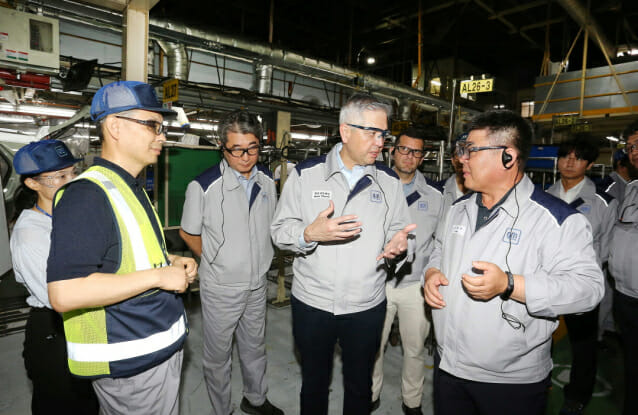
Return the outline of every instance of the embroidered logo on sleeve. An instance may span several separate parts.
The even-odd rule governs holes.
[[[588,214],[591,210],[591,205],[586,204],[579,206],[577,209],[584,214]]]
[[[462,225],[453,225],[452,230],[452,234],[455,235],[464,236],[466,229],[466,227]]]
[[[508,228],[505,232],[504,236],[503,237],[503,242],[510,243],[514,245],[518,245],[520,241],[521,235],[521,230],[519,229],[512,229]]]
[[[313,190],[312,193],[312,199],[332,199],[332,191],[326,190]]]
[[[382,202],[382,196],[380,191],[376,190],[371,190],[370,193],[370,200],[371,202],[380,203]]]

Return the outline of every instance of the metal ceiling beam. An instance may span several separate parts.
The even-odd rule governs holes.
[[[503,17],[497,15],[497,14],[491,7],[486,4],[481,0],[474,0],[474,2],[490,14],[490,16],[495,16],[495,18],[506,26],[510,29],[510,33],[517,33],[526,40],[534,47],[540,49],[540,46],[530,37],[526,34],[518,30],[515,25]]]
[[[594,39],[598,38],[600,41],[601,47],[607,55],[615,56],[616,48],[608,39],[597,22],[585,7],[580,4],[577,0],[556,0],[578,24],[582,26],[589,26],[589,30]]]
[[[527,25],[523,26],[519,29],[520,32],[524,32],[534,28],[543,27],[543,28],[549,25],[560,23],[565,21],[565,18],[556,18],[554,19],[550,19],[532,24]]]
[[[493,15],[487,19],[492,20],[511,14],[519,13],[526,10],[533,8],[539,7],[547,4],[549,2],[546,0],[541,0],[539,1],[535,1],[531,2],[515,7],[504,10]]]

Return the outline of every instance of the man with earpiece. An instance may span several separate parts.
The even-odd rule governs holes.
[[[533,136],[531,126],[519,115],[510,111],[490,111],[476,117],[471,123],[466,145],[456,148],[462,163],[466,187],[473,191],[454,203],[437,229],[434,249],[424,275],[424,290],[426,301],[433,309],[433,322],[438,343],[434,379],[434,402],[436,415],[459,414],[544,414],[552,366],[550,351],[552,333],[558,325],[558,315],[589,311],[599,303],[604,291],[602,272],[596,261],[591,226],[584,215],[560,200],[537,188],[524,173],[525,163],[530,153]]]
[[[442,189],[435,183],[425,178],[418,168],[425,158],[425,140],[438,138],[434,127],[410,127],[400,135],[391,152],[394,164],[393,169],[400,178],[413,223],[417,223],[416,236],[416,248],[414,261],[397,270],[393,278],[386,283],[387,310],[383,329],[381,345],[374,367],[372,393],[373,409],[380,405],[380,395],[383,383],[383,363],[384,351],[395,316],[398,316],[403,352],[403,360],[401,381],[402,403],[403,413],[407,415],[422,415],[421,403],[426,369],[424,344],[430,328],[430,324],[425,315],[425,305],[421,287],[419,283],[424,267],[433,248],[433,235],[437,225],[443,204]]]
[[[285,185],[271,227],[272,239],[278,247],[295,252],[291,301],[294,339],[300,355],[302,377],[300,414],[328,414],[328,398],[336,342],[340,345],[343,365],[344,391],[343,413],[347,415],[370,414],[372,372],[381,337],[386,311],[385,283],[387,265],[405,253],[410,260],[414,252],[414,241],[407,236],[417,227],[412,222],[400,180],[394,171],[376,160],[383,148],[388,132],[388,119],[393,108],[369,94],[355,94],[340,108],[339,129],[342,142],[337,144],[325,155],[303,161],[292,170]]]
[[[265,334],[267,284],[266,278],[274,253],[269,228],[276,204],[276,190],[269,169],[257,164],[263,131],[260,122],[255,115],[243,110],[236,110],[227,115],[220,125],[221,148],[225,160],[200,174],[187,187],[181,223],[180,235],[195,255],[201,257],[200,278],[204,339],[203,350],[203,367],[207,390],[215,415],[230,415],[233,411],[231,400],[231,364],[233,337],[237,345],[243,380],[243,397],[239,407],[245,413],[259,415],[283,415],[282,411],[270,403],[267,397]]]

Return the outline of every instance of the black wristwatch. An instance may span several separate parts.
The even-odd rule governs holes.
[[[507,287],[504,292],[500,295],[501,299],[505,301],[509,300],[510,297],[514,289],[514,279],[513,274],[509,271],[505,271],[505,275],[506,274],[508,279],[508,283]]]

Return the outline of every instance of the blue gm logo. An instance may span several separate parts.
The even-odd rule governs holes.
[[[584,214],[588,214],[591,210],[591,206],[586,204],[584,205],[580,205],[582,206],[578,207],[578,210]]]
[[[370,195],[370,200],[371,202],[380,203],[382,202],[382,199],[381,192],[376,190],[371,190]]]
[[[514,229],[508,228],[505,233],[503,237],[503,242],[507,243],[511,243],[513,245],[518,245],[520,241],[521,235],[521,230],[519,229]]]
[[[425,201],[419,201],[417,207],[418,210],[421,211],[427,211],[428,209],[428,203]]]

